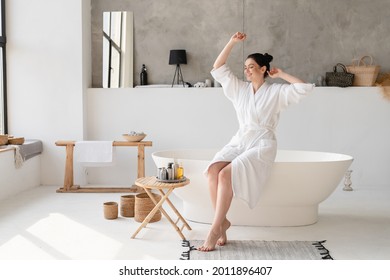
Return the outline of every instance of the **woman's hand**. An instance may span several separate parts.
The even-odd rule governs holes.
[[[277,68],[273,68],[269,71],[268,72],[269,77],[274,78],[282,78],[284,72],[281,69]]]
[[[228,56],[229,56],[232,49],[237,42],[240,42],[245,40],[246,38],[246,33],[236,32],[230,39],[229,41],[219,55],[213,65],[213,69],[217,69],[226,63]]]
[[[245,33],[237,32],[231,37],[230,41],[237,43],[236,42],[244,41],[246,39],[246,35]]]

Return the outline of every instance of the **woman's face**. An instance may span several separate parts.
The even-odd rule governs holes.
[[[252,82],[257,80],[264,79],[264,74],[266,70],[266,66],[261,67],[257,64],[255,60],[251,58],[248,58],[245,62],[244,70],[244,74],[245,74],[248,81],[252,81]]]

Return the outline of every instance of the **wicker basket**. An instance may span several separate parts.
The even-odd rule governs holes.
[[[134,217],[135,198],[135,196],[133,195],[125,195],[121,196],[121,205],[120,212],[121,216],[126,217]]]
[[[0,135],[0,145],[7,145],[8,141],[8,136],[6,135]]]
[[[144,220],[151,211],[155,206],[155,205],[148,195],[147,193],[142,193],[135,196],[135,215],[134,217],[135,221],[139,222],[143,222]],[[160,220],[161,220],[161,212],[159,209],[152,218],[149,223],[156,222]],[[153,194],[153,196],[157,202],[161,199],[161,196],[157,194]]]
[[[8,144],[15,145],[21,145],[23,144],[25,140],[24,137],[13,138],[12,136],[12,138],[8,138]]]
[[[118,216],[118,203],[114,202],[105,202],[104,205],[104,217],[107,219],[116,219]]]
[[[390,101],[390,86],[380,86],[381,92],[384,98],[385,98]]]
[[[347,71],[355,75],[354,78],[353,86],[373,86],[375,83],[378,76],[380,70],[380,66],[376,65],[373,65],[373,58],[370,56],[364,56],[359,59],[360,60],[353,60],[352,65],[347,66]],[[364,61],[365,58],[369,58],[371,59],[370,64],[366,64]],[[357,65],[356,66],[356,61],[357,61]]]
[[[376,84],[380,89],[382,94],[384,97],[385,98],[390,101],[390,73],[381,73],[378,77]]]

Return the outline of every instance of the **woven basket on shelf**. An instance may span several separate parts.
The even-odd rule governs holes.
[[[374,85],[377,78],[380,70],[380,66],[378,65],[373,65],[373,58],[370,56],[363,56],[358,60],[354,60],[352,61],[352,65],[347,66],[347,71],[355,75],[354,77],[353,86],[372,86]],[[367,65],[364,61],[365,58],[370,58],[371,62]]]
[[[6,135],[0,135],[0,145],[6,145],[8,142],[8,136]]]
[[[390,86],[380,86],[380,87],[383,97],[390,101]]]
[[[378,76],[376,84],[380,89],[383,96],[385,98],[390,101],[390,73],[382,73]]]
[[[15,145],[21,145],[23,144],[25,140],[24,137],[20,137],[16,138],[13,137],[9,138],[8,139],[8,144]]]
[[[135,198],[135,195],[124,195],[122,196],[121,197],[121,205],[120,212],[121,216],[126,217],[134,217]]]
[[[147,193],[140,193],[142,194],[137,194],[135,198],[135,213],[134,217],[135,221],[139,222],[143,222],[144,220],[151,211],[155,206],[155,205],[148,195]],[[152,218],[149,223],[156,222],[160,220],[161,220],[161,213],[159,209]],[[161,196],[157,194],[153,194],[153,196],[157,202],[161,199]]]

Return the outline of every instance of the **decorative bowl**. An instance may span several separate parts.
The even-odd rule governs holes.
[[[126,134],[121,135],[128,141],[133,142],[139,142],[143,140],[146,136],[146,134],[138,134],[134,135]]]

